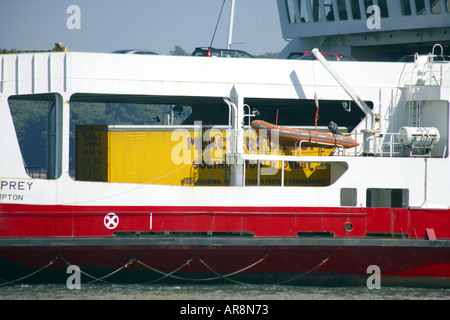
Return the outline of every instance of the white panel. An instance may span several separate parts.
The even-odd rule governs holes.
[[[148,56],[88,53],[35,53],[37,54],[1,55],[0,122],[0,177],[26,177],[7,99],[11,95],[56,92],[63,97],[63,171],[68,171],[69,111],[67,103],[73,93],[84,93],[205,96],[229,97],[234,86],[238,87],[240,98],[250,97],[296,99],[302,98],[313,99],[316,92],[320,99],[349,100],[348,95],[318,62],[258,59],[221,59],[194,57]],[[58,181],[33,181],[44,190],[51,188],[58,189],[58,203],[121,204],[129,203],[155,205],[207,205],[212,203],[220,205],[297,206],[340,206],[340,188],[357,188],[358,206],[365,203],[365,188],[394,188],[409,189],[411,207],[420,207],[426,199],[430,205],[449,207],[448,189],[450,190],[448,172],[449,159],[430,159],[428,165],[428,178],[425,182],[425,160],[418,158],[342,157],[341,161],[347,162],[349,169],[339,180],[329,187],[306,187],[294,188],[264,187],[202,188],[205,192],[198,192],[197,188],[119,184],[113,183],[90,183],[74,182],[65,175]],[[406,98],[398,90],[410,77],[405,76],[405,64],[394,63],[339,62],[330,64],[358,94],[362,99],[373,101],[376,107],[382,101],[383,115],[402,118]],[[54,202],[54,192],[43,193],[27,198],[42,203]],[[441,96],[448,100],[448,86],[441,88]],[[448,83],[450,75],[448,71],[444,75],[443,84]],[[180,195],[173,199],[173,194]],[[155,195],[149,199],[148,194]]]

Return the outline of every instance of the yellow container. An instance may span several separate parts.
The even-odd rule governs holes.
[[[229,174],[230,170],[225,161],[227,142],[226,130],[218,129],[202,131],[191,128],[154,126],[127,126],[83,125],[76,127],[76,179],[84,181],[96,181],[189,186],[223,186],[229,184]],[[305,162],[284,162],[284,186],[325,186],[330,184],[330,166]],[[266,143],[259,143],[255,132],[245,134],[245,152],[254,154],[259,152],[267,154],[270,150],[272,154],[295,155],[300,151],[284,147],[270,146]],[[260,162],[260,185],[281,185],[282,172],[281,168],[282,162]],[[245,185],[258,185],[258,163],[246,161],[245,166]],[[319,155],[322,151],[315,148],[302,149],[302,156]],[[331,152],[329,148],[327,154]]]

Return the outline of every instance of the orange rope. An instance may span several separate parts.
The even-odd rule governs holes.
[[[317,125],[319,117],[319,105],[318,101],[317,94],[315,94],[315,101],[316,109],[315,124],[315,131],[317,131]]]

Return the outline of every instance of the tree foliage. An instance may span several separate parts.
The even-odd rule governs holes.
[[[170,54],[176,56],[187,56],[191,55],[187,52],[181,47],[177,45],[176,45],[174,49],[175,50],[170,51]]]
[[[273,53],[265,52],[267,53],[255,56],[257,58],[258,58],[275,59],[278,55],[278,53]]]
[[[171,112],[172,105],[160,104],[141,104],[90,102],[71,102],[70,107],[70,162],[69,166],[72,171],[75,167],[75,125],[90,125],[94,124],[109,125],[158,125],[167,124],[167,117]],[[12,114],[16,132],[25,166],[28,168],[37,168],[46,169],[47,165],[48,136],[49,118],[49,109],[53,106],[54,101],[22,100],[16,98],[9,101],[10,109]],[[186,108],[179,114],[175,112],[173,123],[177,125],[182,123],[186,119],[190,113],[190,108]]]
[[[42,101],[37,101],[34,103],[30,103],[30,101],[18,100],[10,101],[10,107],[13,118],[17,136],[19,140],[22,153],[23,159],[27,167],[42,167],[42,163],[46,163],[47,155],[47,147],[48,133],[47,116],[50,103]]]

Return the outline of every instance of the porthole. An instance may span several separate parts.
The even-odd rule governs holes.
[[[347,232],[352,232],[353,228],[354,228],[352,223],[350,222],[348,222],[344,224],[344,230]]]

